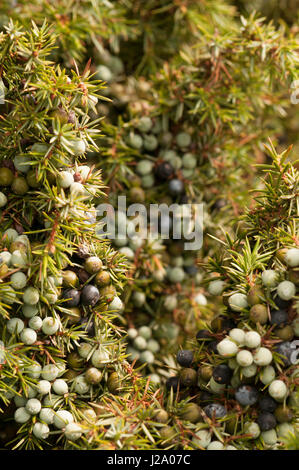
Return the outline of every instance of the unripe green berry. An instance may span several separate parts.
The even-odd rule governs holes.
[[[33,426],[32,431],[35,437],[36,437],[39,439],[47,439],[49,435],[50,431],[49,427],[45,424],[37,422]]]
[[[236,294],[232,294],[229,298],[228,301],[230,308],[234,311],[239,312],[248,307],[247,297],[245,294],[239,293],[234,293]]]
[[[226,385],[224,384],[220,384],[215,381],[213,377],[212,377],[209,384],[210,388],[211,391],[216,394],[222,394],[225,389]]]
[[[288,388],[282,380],[273,380],[269,386],[268,391],[269,395],[277,401],[282,401],[286,396],[288,392]]]
[[[259,323],[262,325],[268,322],[268,311],[266,306],[262,304],[257,304],[253,306],[252,306],[250,310],[250,319],[255,323]]]
[[[29,187],[25,178],[23,177],[17,177],[15,178],[14,178],[11,188],[14,193],[18,195],[24,195],[28,192],[29,188]]]
[[[144,292],[135,291],[133,294],[132,298],[133,302],[136,307],[140,307],[143,306],[146,300],[146,296]]]
[[[277,435],[275,429],[270,429],[272,430],[262,432],[261,435],[261,436],[263,440],[266,445],[275,445],[277,441]]]
[[[130,146],[136,149],[141,149],[141,148],[143,145],[143,140],[141,136],[137,134],[131,133],[130,133],[129,137],[128,142]]]
[[[241,371],[242,375],[247,378],[253,377],[255,376],[257,371],[257,367],[254,363],[250,365],[242,368]]]
[[[40,377],[42,369],[41,365],[39,363],[35,363],[26,367],[26,374],[30,377],[34,379],[38,379]]]
[[[6,230],[5,231],[3,234],[3,240],[7,241],[8,242],[13,242],[18,236],[18,232],[14,229],[10,228]]]
[[[109,306],[109,310],[120,311],[122,311],[124,309],[124,305],[121,299],[117,296],[115,296]]]
[[[224,357],[231,357],[236,355],[238,351],[238,347],[234,342],[227,338],[225,338],[217,345],[217,349],[220,355]]]
[[[26,305],[26,304],[22,306],[22,310],[23,314],[26,318],[31,318],[35,316],[38,312],[38,308],[36,306]]]
[[[203,429],[196,432],[195,431],[195,435],[192,438],[192,442],[194,443],[196,447],[203,448],[207,448],[211,441],[211,433],[209,430]]]
[[[35,343],[37,339],[37,335],[35,331],[33,329],[29,328],[24,328],[26,329],[23,329],[20,335],[20,338],[22,342],[26,345],[30,345]]]
[[[250,434],[251,438],[253,439],[257,439],[259,437],[260,433],[260,429],[258,424],[254,422],[246,422],[244,426],[244,434]]]
[[[275,378],[276,373],[274,368],[272,366],[268,365],[261,370],[259,377],[261,382],[265,385],[267,385],[271,383]]]
[[[212,295],[217,296],[221,295],[225,287],[225,282],[217,279],[210,282],[208,288],[208,292]]]
[[[95,279],[95,283],[100,287],[107,286],[111,281],[110,275],[108,271],[101,271],[96,275]]]
[[[272,354],[270,350],[266,348],[262,347],[261,347],[253,354],[254,362],[256,365],[261,366],[265,366],[269,365],[272,361]]]
[[[262,280],[263,284],[267,287],[274,287],[276,286],[278,282],[279,276],[278,272],[277,272],[273,270],[265,270],[261,275]]]
[[[64,395],[68,393],[68,386],[64,379],[56,379],[53,384],[52,387],[54,392],[58,395]]]
[[[54,364],[48,364],[43,367],[41,374],[43,379],[50,381],[51,381],[55,380],[59,373],[59,371],[58,367]]]
[[[54,420],[55,412],[50,408],[42,408],[39,414],[39,416],[40,420],[45,422],[47,424],[53,424]]]
[[[30,170],[30,166],[31,158],[29,155],[17,155],[14,159],[13,161],[15,169],[19,172],[26,173]]]
[[[86,145],[84,141],[84,140],[77,139],[75,140],[70,140],[68,143],[71,148],[72,151],[75,156],[79,156],[84,154],[86,150]]]
[[[151,118],[147,116],[142,116],[139,120],[136,127],[137,127],[139,131],[145,133],[149,132],[152,127],[153,124]]]
[[[279,438],[285,438],[289,436],[290,434],[294,434],[295,431],[293,426],[289,423],[285,422],[278,425],[276,429],[277,430],[277,434]]]
[[[12,184],[14,177],[13,173],[12,172],[9,168],[3,167],[1,167],[0,170],[0,186],[9,186]]]
[[[280,298],[284,300],[289,300],[293,298],[291,297],[294,297],[296,293],[296,288],[295,284],[289,281],[284,281],[280,283],[279,283],[277,287],[277,293]]]
[[[7,203],[7,198],[5,194],[1,192],[0,193],[0,208],[4,207]]]
[[[183,281],[185,277],[185,273],[183,269],[179,267],[169,268],[168,277],[169,281],[173,283],[179,283]]]
[[[59,320],[52,317],[47,317],[43,319],[42,326],[42,330],[44,334],[48,335],[52,335],[56,333],[58,331],[59,327]]]
[[[47,380],[40,380],[37,384],[36,386],[38,394],[45,395],[47,395],[51,390],[51,383]]]
[[[70,270],[67,270],[62,272],[63,284],[64,286],[69,287],[75,287],[79,284],[79,280],[75,272],[74,272]]]
[[[203,420],[202,419],[200,409],[198,405],[194,403],[188,403],[180,410],[179,414],[181,419],[188,421],[192,423],[196,423]]]
[[[23,268],[27,263],[27,257],[25,253],[20,251],[21,250],[16,250],[12,252],[11,260],[10,261],[11,265],[18,268],[18,267]]]
[[[24,328],[24,323],[21,319],[17,318],[11,318],[7,323],[7,329],[10,334],[20,334]]]
[[[140,352],[139,360],[141,363],[152,364],[154,363],[155,359],[155,358],[152,352],[148,350],[147,350]]]
[[[207,450],[211,450],[215,451],[218,450],[223,450],[224,448],[224,444],[220,441],[214,440],[216,441],[213,441],[208,445]]]
[[[153,151],[157,148],[158,144],[158,140],[157,139],[154,135],[150,134],[151,135],[145,135],[143,139],[144,144],[144,148],[149,151]]]
[[[187,153],[183,155],[182,162],[183,166],[187,169],[192,170],[197,167],[197,160],[195,156],[191,153]]]
[[[141,336],[147,340],[152,336],[152,331],[150,327],[146,326],[143,326],[138,329],[139,336]]]
[[[84,265],[85,270],[89,273],[92,274],[98,273],[101,269],[103,265],[102,261],[96,256],[92,256],[88,258],[87,258]]]
[[[32,287],[28,287],[24,292],[23,296],[23,300],[25,304],[31,305],[35,305],[38,303],[39,299],[39,292],[36,288]]]
[[[55,414],[53,423],[56,428],[61,429],[65,428],[67,424],[75,422],[74,421],[74,419],[72,415],[69,411],[65,410],[58,410]]]
[[[156,422],[166,424],[169,418],[169,416],[166,410],[160,409],[156,410],[154,412],[153,420]]]
[[[102,64],[97,67],[96,74],[97,79],[101,80],[105,82],[109,82],[112,80],[113,76],[113,75],[110,69],[105,65]]]
[[[236,359],[238,363],[241,367],[246,367],[250,366],[253,362],[253,357],[250,351],[244,350],[242,350],[237,353]]]
[[[82,435],[82,429],[80,425],[76,423],[70,423],[66,425],[64,433],[66,438],[67,439],[71,441],[77,441]]]
[[[229,337],[240,346],[243,346],[245,341],[245,332],[242,330],[238,328],[233,328],[233,329],[229,331]]]
[[[15,411],[14,416],[15,421],[19,424],[23,424],[30,420],[31,419],[31,415],[27,410],[25,407],[20,407]]]
[[[10,252],[8,251],[2,251],[0,254],[0,261],[1,265],[3,263],[9,266],[11,262],[11,258],[12,256]]]
[[[177,134],[176,139],[177,145],[182,148],[185,148],[189,146],[191,142],[191,136],[185,132],[179,132],[181,133]]]
[[[176,308],[178,303],[177,298],[175,295],[167,295],[164,300],[164,307],[166,310],[171,312],[172,311]]]
[[[253,286],[249,291],[247,295],[247,300],[249,305],[252,306],[256,304],[260,304],[264,297],[262,289],[258,286]]]
[[[157,353],[160,349],[160,346],[158,342],[154,339],[149,339],[147,343],[147,349],[153,353]]]
[[[246,346],[251,349],[254,349],[259,347],[261,343],[261,337],[257,332],[253,331],[248,331],[250,332],[246,332],[245,337],[245,346]]]
[[[94,352],[92,356],[91,361],[94,366],[98,368],[102,368],[103,367],[110,362],[110,360],[109,353],[104,350],[105,349],[99,348]]]
[[[146,339],[140,336],[138,336],[134,339],[133,344],[133,346],[137,349],[141,351],[146,349],[147,345]]]
[[[29,170],[26,176],[26,181],[29,186],[33,188],[37,188],[40,187],[41,183],[41,182],[38,178],[38,173],[37,175],[36,170]]]
[[[292,248],[288,250],[287,251],[285,255],[285,261],[288,266],[293,267],[298,267],[299,265],[299,249],[297,248]]]
[[[95,385],[101,382],[102,378],[102,374],[98,369],[94,367],[91,367],[86,371],[85,376],[86,381],[90,384]]]
[[[134,328],[129,328],[127,332],[128,336],[128,338],[133,339],[135,339],[138,335],[138,331]]]
[[[92,344],[86,342],[82,342],[84,343],[81,343],[78,349],[78,353],[82,358],[87,359],[91,352],[93,348]]]
[[[33,316],[29,321],[28,326],[34,330],[36,331],[41,329],[43,322],[42,318],[38,316]]]
[[[84,375],[80,375],[76,377],[73,382],[73,387],[74,391],[81,395],[83,395],[89,392],[90,386],[90,385],[86,380]]]
[[[70,172],[66,171],[60,171],[58,175],[58,181],[61,187],[65,189],[69,188],[74,181],[73,175]]]
[[[12,274],[10,278],[11,284],[11,286],[17,290],[20,290],[24,288],[27,282],[27,277],[24,273],[20,272],[15,272],[17,273]]]
[[[38,399],[34,398],[32,398],[28,400],[25,407],[29,414],[30,413],[31,415],[35,415],[39,413],[41,409],[41,403]]]

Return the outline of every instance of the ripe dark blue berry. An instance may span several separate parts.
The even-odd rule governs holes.
[[[169,389],[173,388],[173,391],[177,391],[179,384],[179,377],[175,376],[171,377],[169,377],[166,381],[166,388]]]
[[[213,205],[212,208],[212,210],[219,210],[226,206],[227,205],[227,201],[224,199],[217,199]]]
[[[162,180],[166,180],[171,177],[174,173],[174,170],[172,166],[169,162],[162,162],[158,164],[155,169],[155,173],[158,179]]]
[[[219,364],[221,365],[216,366],[213,372],[213,377],[215,381],[216,382],[220,384],[226,384],[230,383],[231,378],[232,374],[232,370],[230,369],[228,365],[224,364]]]
[[[197,379],[197,373],[194,369],[190,368],[184,368],[180,373],[180,383],[185,387],[190,387],[196,385]]]
[[[76,289],[66,289],[62,294],[62,299],[69,299],[64,302],[63,301],[63,306],[67,308],[70,308],[78,306],[80,301],[80,292]]]
[[[211,339],[211,334],[208,330],[204,329],[200,330],[199,330],[196,336],[197,341],[202,342],[200,341],[209,340]]]
[[[288,320],[288,315],[287,311],[283,310],[271,310],[270,319],[270,324],[273,325],[280,325],[287,322]]]
[[[276,305],[279,309],[285,309],[285,311],[289,307],[291,302],[288,300],[284,300],[277,296],[274,300],[274,301]]]
[[[172,179],[169,183],[168,187],[169,189],[170,194],[174,196],[180,195],[184,190],[184,184],[181,180],[177,179]]]
[[[87,284],[83,289],[81,295],[81,301],[83,305],[90,306],[94,306],[98,301],[100,297],[100,294],[98,288],[90,284]]]
[[[273,413],[275,410],[277,406],[277,402],[271,397],[269,396],[265,396],[261,398],[258,403],[261,410],[261,411],[266,412]]]
[[[205,413],[210,419],[217,418],[223,418],[227,413],[227,409],[222,405],[218,403],[213,403],[204,407],[203,409]]]
[[[189,350],[182,350],[177,353],[177,360],[179,364],[183,367],[189,367],[191,364],[193,360],[194,355],[193,351]]]
[[[207,391],[202,391],[200,394],[200,401],[201,403],[205,403],[213,400],[214,396],[213,394]]]
[[[236,327],[236,325],[235,321],[230,318],[226,318],[224,317],[222,325],[223,331],[228,331]]]
[[[209,351],[209,352],[213,353],[218,354],[218,350],[217,348],[218,342],[219,341],[215,340],[208,343],[207,348]]]
[[[88,319],[83,317],[80,322],[81,323],[81,327],[87,332],[88,336],[93,337],[96,335],[95,326],[93,321],[89,321]]]
[[[198,270],[197,266],[193,265],[189,266],[185,266],[184,269],[187,274],[191,276],[195,276],[197,274]]]
[[[257,423],[262,431],[268,431],[274,428],[276,428],[275,427],[277,423],[276,419],[274,415],[268,412],[261,412],[257,419]]]
[[[275,345],[274,350],[283,357],[281,357],[281,358],[285,366],[290,366],[291,364],[291,357],[292,353],[294,350],[291,346],[291,342],[287,341],[285,341]]]
[[[250,406],[254,404],[258,401],[258,392],[254,386],[242,384],[237,389],[235,393],[235,397],[238,402],[243,406]]]
[[[189,204],[191,201],[190,197],[186,194],[184,194],[180,197],[179,202],[179,204]]]

